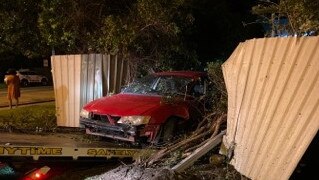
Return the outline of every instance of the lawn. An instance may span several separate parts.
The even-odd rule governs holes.
[[[2,89],[6,88],[6,85],[4,83],[0,83],[0,89]]]
[[[5,130],[17,130],[23,132],[34,132],[39,129],[44,132],[51,132],[55,130],[57,126],[56,124],[55,107],[54,101],[46,104],[27,106],[21,106],[17,108],[10,109],[6,108],[0,109],[0,129]]]

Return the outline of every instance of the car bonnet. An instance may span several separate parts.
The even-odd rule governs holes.
[[[118,116],[139,115],[147,115],[147,112],[151,111],[151,110],[160,106],[161,97],[159,96],[140,95],[132,94],[116,94],[118,95],[108,96],[110,97],[105,97],[95,100],[84,106],[84,109],[88,111],[93,112],[97,114],[106,114],[114,116]]]

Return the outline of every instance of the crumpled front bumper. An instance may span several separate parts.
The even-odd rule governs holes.
[[[125,141],[135,142],[139,136],[138,131],[138,127],[124,124],[112,124],[91,119],[80,117],[80,125],[84,126],[86,129],[86,133],[89,134],[93,135],[106,137],[114,139],[117,139]]]

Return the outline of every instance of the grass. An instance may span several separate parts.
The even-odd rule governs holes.
[[[12,109],[4,109],[0,110],[0,129],[11,130],[18,130],[24,132],[34,132],[34,130],[38,128],[38,129],[41,128],[43,132],[51,132],[55,130],[57,126],[56,123],[55,109],[55,105],[53,101],[52,103],[47,103],[45,104],[28,106],[20,107]],[[28,131],[31,130],[33,131]]]
[[[4,83],[0,83],[0,89],[2,89],[6,88],[6,85]]]

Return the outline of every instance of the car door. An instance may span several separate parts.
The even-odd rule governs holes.
[[[39,82],[42,80],[40,79],[38,74],[32,71],[30,71],[29,73],[28,71],[29,77],[31,82],[36,83],[34,82]]]

